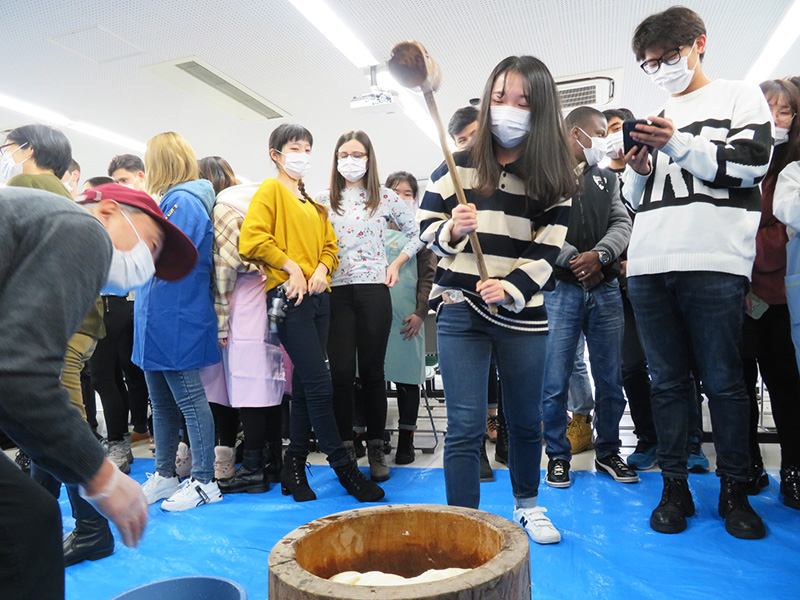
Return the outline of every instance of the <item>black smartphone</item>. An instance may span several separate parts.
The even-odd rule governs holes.
[[[633,147],[643,145],[639,142],[637,142],[631,138],[631,132],[634,131],[637,124],[643,124],[647,125],[650,124],[647,120],[636,119],[638,120],[627,120],[623,121],[622,125],[624,152],[627,155]],[[653,153],[653,147],[646,144],[647,150],[649,153]]]

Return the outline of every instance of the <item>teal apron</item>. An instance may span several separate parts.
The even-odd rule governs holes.
[[[403,320],[414,313],[416,308],[417,264],[416,256],[411,258],[399,269],[399,281],[390,290],[392,306],[392,322],[385,360],[385,380],[393,382],[421,385],[424,381],[425,370],[424,325],[418,334],[412,340],[404,340],[404,335],[399,331],[405,326]],[[404,233],[388,229],[385,231],[387,264],[391,264],[399,255],[410,239]]]

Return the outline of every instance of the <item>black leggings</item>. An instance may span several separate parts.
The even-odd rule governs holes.
[[[131,360],[133,341],[133,303],[123,297],[115,296],[103,296],[106,336],[98,341],[96,349],[89,362],[92,385],[101,398],[110,441],[121,441],[128,430],[128,411],[130,410],[135,432],[146,433],[148,429],[147,422],[148,391],[143,372]],[[121,377],[123,372],[125,377],[124,382]]]
[[[364,417],[367,430],[366,439],[383,439],[387,413],[386,383],[384,379],[384,362],[392,318],[391,298],[388,287],[383,284],[355,284],[333,287],[331,295],[331,320],[327,347],[334,393],[334,409],[340,436],[344,440],[353,440],[354,410],[354,390],[357,366],[364,399]]]
[[[239,409],[244,433],[244,450],[259,450],[264,448],[267,442],[281,444],[282,414],[282,405],[266,407],[250,407]]]
[[[749,443],[752,460],[761,460],[757,439],[758,405],[756,395],[756,385],[758,368],[769,392],[773,415],[781,447],[781,468],[800,466],[800,437],[796,434],[800,428],[800,381],[791,334],[791,321],[787,304],[771,305],[759,319],[745,318],[743,337],[745,382],[751,402],[750,436]]]
[[[419,385],[399,383],[395,383],[397,391],[397,401],[399,417],[398,422],[398,429],[415,430],[417,421],[420,403],[420,389]]]

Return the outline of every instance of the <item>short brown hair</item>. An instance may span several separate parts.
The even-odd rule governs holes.
[[[632,40],[632,48],[638,61],[645,60],[646,51],[651,48],[670,50],[682,46],[689,46],[701,35],[707,34],[704,22],[698,14],[690,9],[682,6],[673,6],[662,12],[651,15],[639,24],[634,33]],[[701,61],[703,57],[701,53],[700,57]]]

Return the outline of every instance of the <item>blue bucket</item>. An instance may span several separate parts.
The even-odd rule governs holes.
[[[225,578],[205,576],[184,576],[150,583],[125,592],[111,600],[247,600],[247,595],[245,589],[237,583]]]

